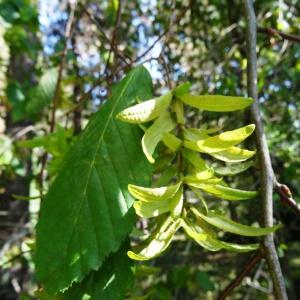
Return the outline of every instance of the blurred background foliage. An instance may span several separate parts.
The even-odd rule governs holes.
[[[0,0],[0,209],[0,299],[35,299],[34,292],[37,288],[34,273],[34,235],[40,200],[63,163],[69,148],[94,112],[98,110],[110,95],[113,83],[117,81],[135,64],[144,64],[149,70],[154,80],[154,92],[158,94],[185,81],[192,82],[192,92],[198,94],[246,95],[246,69],[245,18],[241,1],[231,0],[189,0],[176,1],[140,0],[126,1],[108,0],[104,1],[32,0]],[[274,168],[279,181],[289,186],[295,199],[300,201],[300,116],[299,112],[300,68],[300,42],[296,40],[285,39],[267,28],[299,36],[300,4],[298,0],[255,0],[258,28],[258,85],[260,101]],[[172,299],[215,299],[241,269],[251,254],[234,254],[224,251],[209,253],[179,235],[166,255],[151,262],[147,265],[137,265],[135,285],[127,294],[135,299],[167,300]],[[300,299],[300,266],[299,217],[288,208],[282,205],[278,196],[274,194],[275,218],[284,225],[275,237],[290,299]],[[255,270],[232,295],[230,299],[272,299],[272,283],[263,260]],[[222,115],[211,113],[200,114],[192,108],[188,113],[189,121],[192,126],[199,126],[206,123],[210,126],[218,125],[227,129],[236,128],[250,122],[248,112],[229,113]],[[259,198],[241,204],[218,201],[211,201],[211,207],[230,212],[232,218],[246,224],[254,224],[261,216],[261,204]],[[254,166],[242,175],[227,178],[231,185],[254,190],[259,186],[259,170]],[[132,235],[135,240],[147,232],[142,221]],[[57,103],[55,129],[51,130],[53,98]],[[71,33],[66,37],[67,22],[71,25]],[[248,141],[247,148],[254,148],[254,140]],[[235,237],[237,242],[244,240]]]

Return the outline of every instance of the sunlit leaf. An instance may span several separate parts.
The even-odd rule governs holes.
[[[243,109],[247,107],[253,103],[253,99],[251,98],[238,97],[218,95],[201,95],[199,96],[187,94],[183,94],[178,96],[184,103],[193,107],[204,110],[218,112],[226,112],[238,110]]]
[[[149,260],[161,255],[167,248],[171,242],[175,233],[181,225],[181,221],[180,219],[173,221],[171,217],[167,217],[160,227],[148,238],[146,242],[146,246],[140,250],[137,249],[133,251],[128,251],[127,253],[129,257],[135,260]]]
[[[275,231],[279,228],[280,228],[280,224],[272,227],[256,227],[243,225],[236,222],[228,218],[213,211],[209,211],[206,215],[197,210],[196,208],[192,207],[191,210],[194,214],[196,216],[203,219],[204,220],[208,223],[222,230],[233,233],[238,235],[247,236],[261,236],[266,235]]]
[[[176,152],[178,150],[182,143],[182,141],[174,135],[168,132],[165,132],[162,137],[162,141],[168,148],[174,152]]]
[[[173,197],[169,199],[169,203],[171,214],[174,218],[176,218],[180,216],[182,212],[184,202],[183,191],[183,186],[181,185],[177,192]]]
[[[163,136],[163,134],[169,132],[175,128],[176,124],[172,119],[169,113],[165,112],[157,119],[154,122],[146,131],[142,139],[142,146],[144,153],[149,161],[149,162],[154,163],[155,161],[153,157],[153,154],[158,143],[162,140]]]
[[[210,153],[210,155],[222,161],[230,163],[236,163],[245,161],[254,156],[256,152],[248,150],[233,146],[223,151],[215,153]]]
[[[228,165],[224,167],[218,167],[214,169],[216,174],[218,174],[222,176],[235,175],[245,171],[255,164],[254,163],[253,161],[248,161],[250,162],[240,163],[241,164]]]
[[[195,151],[209,153],[209,154],[216,153],[223,151],[242,142],[251,135],[255,128],[255,124],[252,124],[235,130],[224,132],[218,135],[197,141],[198,142],[192,141],[184,141],[184,146],[190,149]]]
[[[157,98],[152,99],[133,106],[125,109],[118,114],[117,118],[123,121],[131,123],[141,123],[150,121],[156,118],[162,114],[167,109],[171,102],[172,98],[172,94],[173,93],[169,92]]]
[[[39,221],[37,228],[37,243],[35,259],[38,279],[46,288],[47,292],[51,294],[67,289],[72,283],[81,281],[92,270],[99,269],[109,255],[118,250],[122,242],[132,229],[135,221],[134,209],[130,209],[134,201],[128,192],[127,187],[129,182],[140,185],[149,185],[151,170],[142,152],[139,141],[140,137],[140,129],[115,119],[116,113],[129,106],[137,96],[143,99],[150,99],[152,87],[150,75],[144,67],[138,67],[131,72],[118,84],[114,87],[112,97],[92,118],[70,151],[64,165],[56,178],[42,204]]]
[[[131,194],[132,196],[141,201],[147,202],[160,201],[167,199],[168,199],[174,196],[180,187],[181,183],[177,183],[177,184],[164,187],[154,188],[150,188],[142,187],[130,184],[128,186],[128,190]]]
[[[195,153],[195,152],[188,149],[183,149],[183,154],[186,159],[195,167],[198,172],[205,171],[207,171],[209,168],[206,164],[204,160],[200,157],[198,153]]]
[[[169,199],[163,199],[165,200],[157,201],[153,201],[149,202],[143,201],[135,201],[133,205],[135,209],[137,215],[141,216],[139,217],[150,218],[155,217],[159,215],[167,212],[170,211],[170,203]]]
[[[190,180],[185,180],[186,183],[194,187],[198,188],[219,198],[220,198],[228,200],[245,200],[250,199],[258,195],[256,191],[247,191],[236,189],[221,185],[215,183],[218,183],[218,181],[212,182],[206,182],[202,183],[192,179]]]
[[[178,86],[174,89],[174,93],[177,97],[185,94],[188,92],[191,86],[191,83],[190,82],[186,82],[184,83],[183,83]]]

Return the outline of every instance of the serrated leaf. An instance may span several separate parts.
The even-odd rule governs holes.
[[[131,194],[132,196],[141,201],[148,202],[162,201],[166,199],[168,199],[174,196],[180,187],[181,183],[176,183],[178,184],[163,187],[155,188],[148,188],[134,185],[130,184],[128,186],[128,190]]]
[[[261,236],[266,235],[275,231],[279,228],[280,228],[280,224],[272,227],[258,227],[248,226],[241,224],[238,223],[228,218],[213,211],[209,211],[206,215],[202,213],[195,208],[192,207],[191,210],[194,214],[197,217],[201,218],[207,222],[208,223],[222,230],[233,233],[238,235],[254,237],[255,236]]]
[[[169,92],[157,98],[152,99],[144,102],[125,109],[117,115],[117,118],[125,122],[134,123],[141,123],[150,121],[158,117],[165,111],[166,111],[171,102],[172,98],[172,92]]]
[[[91,270],[98,269],[109,254],[118,250],[123,240],[132,229],[135,220],[134,211],[132,207],[133,199],[126,190],[129,182],[141,185],[149,185],[150,175],[150,170],[142,152],[139,141],[139,129],[115,119],[116,113],[131,104],[137,96],[143,99],[150,98],[152,88],[150,75],[144,67],[138,67],[128,74],[113,90],[113,96],[91,120],[72,148],[62,169],[55,180],[42,204],[37,231],[36,267],[38,280],[45,286],[48,293],[52,294],[66,289],[74,282],[81,281]]]
[[[219,198],[225,199],[228,200],[245,200],[250,199],[258,195],[256,191],[248,191],[236,189],[221,185],[215,184],[214,185],[212,181],[210,185],[209,182],[207,182],[201,183],[194,179],[194,180],[190,179],[192,180],[185,180],[186,183],[194,187],[198,188]],[[214,182],[218,184],[218,181]]]
[[[211,156],[225,162],[232,163],[236,163],[245,161],[254,156],[256,152],[248,150],[233,146],[223,151],[215,153],[210,153]]]
[[[190,82],[186,82],[184,83],[183,83],[178,86],[174,89],[174,93],[177,97],[183,95],[187,93],[191,87],[191,83]]]
[[[255,128],[255,124],[252,124],[235,130],[224,132],[218,135],[197,141],[198,142],[192,141],[184,141],[184,145],[185,147],[195,151],[207,153],[211,154],[220,152],[225,150],[240,143],[252,134]]]
[[[132,270],[133,266],[132,260],[129,259],[123,247],[118,252],[110,255],[105,261],[102,267],[97,271],[92,271],[84,278],[82,282],[74,284],[66,293],[62,294],[61,300],[65,300],[100,299],[104,300],[108,299],[119,300],[123,300],[125,296],[128,287],[132,284],[134,275]]]
[[[252,161],[248,161],[250,162],[240,163],[241,164],[228,165],[224,167],[218,167],[214,169],[216,174],[223,176],[235,175],[243,172],[250,168],[255,163]]]
[[[146,242],[146,246],[141,250],[128,251],[127,253],[130,258],[136,260],[149,260],[161,255],[167,248],[171,242],[175,233],[181,225],[181,221],[180,219],[173,221],[171,217],[167,217],[160,227],[148,238]]]
[[[153,157],[153,154],[158,144],[162,139],[163,138],[163,134],[172,131],[176,126],[176,124],[172,119],[169,113],[165,111],[160,117],[154,121],[152,125],[147,129],[142,139],[142,145],[143,151],[149,161],[149,162],[154,163],[155,161]]]
[[[174,152],[176,152],[178,150],[182,143],[182,141],[174,135],[168,132],[165,132],[162,137],[162,141],[168,148]]]
[[[219,112],[225,112],[234,111],[246,108],[253,103],[253,99],[251,98],[238,97],[218,95],[201,95],[199,96],[188,94],[178,96],[181,101],[186,104],[196,108],[208,111]]]

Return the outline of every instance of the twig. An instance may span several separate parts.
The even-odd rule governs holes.
[[[276,37],[280,37],[283,39],[295,42],[300,43],[300,36],[295,35],[291,34],[289,34],[276,30],[272,28],[268,28],[258,27],[257,30],[258,32],[267,34],[270,36]]]
[[[83,11],[87,16],[94,25],[95,23],[95,25],[101,34],[105,41],[111,44],[111,41],[107,36],[103,30],[101,25],[96,18],[92,16],[90,12],[85,8],[87,7],[83,7]],[[114,50],[116,54],[127,66],[131,64],[129,62],[128,64],[127,58],[118,48],[114,46]]]
[[[222,300],[226,299],[235,288],[240,285],[242,281],[255,267],[259,261],[263,258],[263,254],[260,248],[255,254],[255,255],[251,257],[249,261],[248,261],[239,275],[229,284],[218,298],[218,300]]]
[[[109,77],[108,72],[110,61],[111,56],[116,47],[117,49],[116,42],[117,33],[121,19],[122,5],[122,0],[119,0],[118,3],[118,7],[116,15],[115,23],[112,34],[110,43],[110,47],[107,60],[106,59],[106,64],[104,69],[104,73],[106,77],[106,78],[108,82]],[[119,51],[114,51],[117,52]]]
[[[50,124],[50,133],[54,132],[56,120],[56,112],[58,103],[60,86],[62,78],[63,68],[64,70],[65,57],[67,52],[68,42],[71,36],[74,19],[77,2],[75,1],[72,5],[71,3],[70,15],[66,25],[65,32],[65,37],[63,51],[62,51],[60,63],[58,69],[58,74],[54,95],[52,101],[52,106]],[[48,157],[48,155],[46,151],[42,156],[41,161],[41,168],[40,172],[38,176],[38,181],[40,185],[40,190],[42,191],[43,189],[43,181],[44,173]],[[41,193],[41,199],[42,197],[42,192]]]
[[[66,25],[65,33],[65,37],[63,51],[62,51],[60,63],[58,69],[58,74],[54,95],[52,101],[51,121],[50,122],[50,133],[54,132],[55,126],[55,116],[58,102],[60,85],[62,79],[62,75],[64,67],[65,61],[65,57],[67,52],[68,44],[69,40],[71,36],[74,18],[76,6],[76,2],[73,4],[71,4],[70,15],[68,21]]]
[[[243,0],[244,4],[247,21],[247,30],[246,34],[247,40],[247,81],[248,95],[252,97],[255,101],[251,107],[251,116],[256,126],[256,140],[261,172],[261,191],[263,215],[263,225],[267,227],[273,226],[273,171],[268,147],[260,111],[258,102],[257,85],[257,64],[256,43],[257,39],[256,34],[257,30],[256,25],[256,18],[252,0]],[[274,286],[276,299],[280,300],[287,299],[287,295],[283,277],[278,257],[276,251],[273,234],[268,234],[264,239],[264,249],[267,260],[268,266]]]
[[[172,27],[171,25],[174,24],[178,24],[179,22],[190,8],[189,4],[188,6],[187,6],[183,9],[182,10],[180,14],[173,20],[172,19],[172,14],[171,17],[168,28],[165,29],[157,38],[148,49],[147,49],[132,62],[134,63],[138,62],[138,61],[149,53],[161,39],[169,33]]]
[[[284,184],[279,183],[275,178],[274,180],[274,188],[279,195],[282,203],[291,208],[295,211],[294,212],[300,215],[300,207],[296,201],[293,197],[291,192],[289,188]]]

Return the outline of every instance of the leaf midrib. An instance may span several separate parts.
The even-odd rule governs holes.
[[[112,119],[112,115],[114,114],[115,110],[117,107],[128,86],[129,85],[136,74],[137,73],[133,73],[128,79],[111,110],[101,135],[99,139],[95,148],[95,153],[93,159],[90,164],[90,168],[89,168],[85,186],[81,198],[80,204],[73,224],[74,224],[63,256],[61,257],[66,257],[66,255],[69,251],[69,248],[70,242],[73,236],[75,228],[79,218],[82,206],[85,198],[86,198],[88,202],[87,195],[87,189],[94,164],[95,165],[97,153],[99,149],[101,143],[104,137],[104,135],[108,126]],[[68,289],[72,284],[74,282],[78,281],[85,276],[88,272],[86,273],[82,272],[81,276],[73,279],[68,285],[68,286],[58,291],[64,291]],[[102,265],[103,261],[103,259],[95,268],[91,268],[91,270],[96,270]],[[56,269],[52,270],[52,274],[55,273]],[[62,272],[58,273],[62,275]]]

